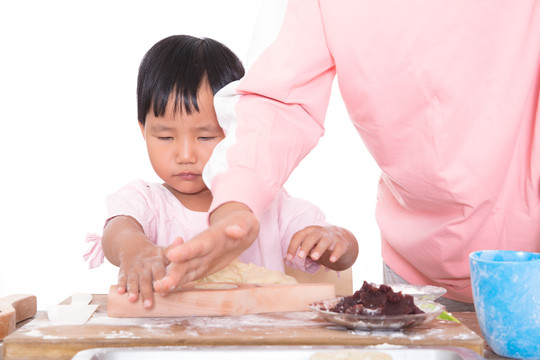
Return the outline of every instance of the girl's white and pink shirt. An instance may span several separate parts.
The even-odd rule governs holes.
[[[166,247],[172,243],[174,239],[180,236],[186,241],[208,228],[208,213],[192,211],[184,207],[178,199],[166,188],[162,184],[145,182],[141,180],[137,180],[123,187],[106,199],[108,219],[121,215],[130,216],[139,222],[143,228],[145,234],[151,242],[158,246]],[[284,271],[284,261],[291,238],[298,231],[308,226],[315,225],[326,226],[325,216],[318,207],[304,200],[291,197],[282,189],[260,219],[260,232],[258,237],[252,245],[240,255],[239,260],[246,263],[252,263],[258,266],[262,266],[271,270]],[[91,247],[84,256],[90,267],[94,268],[102,264],[104,260],[103,250],[101,244],[101,236],[96,234],[88,234],[86,241],[91,243]],[[292,261],[286,260],[288,266],[309,272],[314,272],[321,266],[308,258],[304,260],[294,256]]]
[[[381,230],[383,260],[408,282],[444,286],[450,298],[472,302],[469,272],[468,253],[482,249],[504,249],[540,252],[540,1],[474,0],[442,1],[338,0],[289,0],[275,41],[263,50],[242,80],[223,89],[215,98],[216,111],[227,136],[208,164],[205,176],[215,198],[211,210],[228,201],[241,201],[261,216],[291,172],[324,134],[324,122],[333,80],[336,76],[341,94],[351,119],[361,138],[381,169],[376,217]],[[354,154],[350,154],[351,166],[363,166],[354,162]]]

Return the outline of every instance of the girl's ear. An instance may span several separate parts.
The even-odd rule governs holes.
[[[140,127],[143,138],[145,139],[145,126],[139,121],[138,120],[139,127]]]

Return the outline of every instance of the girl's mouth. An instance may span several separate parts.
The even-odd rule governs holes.
[[[176,176],[184,180],[193,180],[199,177],[199,175],[194,173],[188,172],[180,172],[182,173],[178,173]]]

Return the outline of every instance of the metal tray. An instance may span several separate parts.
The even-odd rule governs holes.
[[[457,347],[409,347],[389,345],[376,345],[378,346],[360,347],[330,346],[319,347],[313,346],[292,347],[272,346],[246,347],[231,346],[209,347],[165,347],[103,348],[84,350],[76,354],[71,360],[144,360],[148,359],[165,360],[210,360],[214,359],[225,360],[243,360],[247,359],[268,360],[308,360],[317,352],[334,352],[346,350],[351,351],[374,351],[386,353],[391,356],[393,360],[480,360],[484,358],[471,350]],[[340,357],[336,354],[336,359],[343,359]]]

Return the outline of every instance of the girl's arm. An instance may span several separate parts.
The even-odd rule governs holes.
[[[120,294],[128,292],[130,301],[135,302],[138,298],[139,292],[142,298],[144,308],[151,308],[153,305],[153,281],[160,279],[166,274],[165,269],[169,262],[166,257],[167,249],[153,244],[144,233],[142,226],[133,218],[129,216],[116,216],[109,221],[104,229],[102,240],[102,245],[104,253],[108,260],[113,264],[119,267],[118,285],[117,289]]]
[[[358,244],[354,235],[346,229],[337,226],[330,225],[326,226],[309,226],[295,233],[291,240],[287,254],[287,259],[291,260],[295,256],[302,258],[309,256],[312,260],[333,270],[340,271],[350,268],[354,263],[358,255]]]
[[[319,264],[337,271],[345,270],[353,265],[358,255],[358,245],[355,236],[346,229],[328,223],[324,214],[317,206],[306,200],[289,196],[284,188],[278,194],[275,201],[268,210],[278,212],[278,225],[280,230],[281,246],[283,253],[283,257],[290,261],[296,256],[302,259],[309,258]],[[308,261],[304,265],[306,271],[311,272]]]

